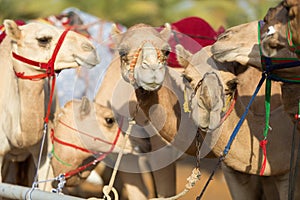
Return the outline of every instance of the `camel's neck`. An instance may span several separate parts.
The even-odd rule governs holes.
[[[8,134],[11,141],[13,145],[20,146],[30,146],[36,143],[41,137],[41,132],[43,127],[44,109],[45,100],[44,91],[44,80],[34,81],[18,79],[15,75],[13,65],[11,59],[1,59],[0,62],[1,67],[0,71],[3,77],[0,82],[2,95],[1,102],[1,107],[5,108],[3,116],[8,118],[4,121],[12,124],[13,130],[5,130],[6,134]],[[10,44],[10,40],[9,42],[6,38],[0,46],[0,55],[6,58],[11,58]],[[23,69],[26,74],[26,66]],[[1,124],[5,122],[1,120]],[[7,127],[12,127],[10,126],[4,126]]]
[[[250,111],[238,132],[238,134],[234,141],[225,161],[227,165],[239,171],[243,171],[247,170],[247,173],[254,174],[258,174],[261,166],[262,155],[259,143],[263,138],[263,132],[265,125],[265,119],[264,96],[265,90],[263,85],[250,108]],[[260,79],[261,72],[255,68],[249,67],[249,69],[242,74],[238,74],[238,96],[234,111],[232,112],[219,130],[220,132],[217,143],[212,150],[218,155],[222,152],[238,122],[243,114],[256,87]],[[274,144],[275,144],[281,140],[285,140],[286,135],[280,134],[281,131],[280,127],[288,120],[286,116],[283,112],[283,108],[280,99],[280,86],[274,83],[274,87],[272,87],[272,95],[271,99],[272,111],[276,112],[270,119],[270,124],[273,130],[268,136],[268,139]],[[273,148],[274,150],[279,147],[268,143],[268,162],[274,162],[276,159],[276,153],[271,153]],[[285,163],[281,161],[281,165],[272,168],[272,174],[286,169]],[[267,175],[271,173],[269,165],[266,170]],[[283,153],[284,150],[279,150],[277,151]],[[214,135],[218,135],[216,132]]]
[[[138,102],[139,107],[141,108],[147,117],[159,132],[161,136],[169,142],[173,141],[178,129],[179,123],[178,119],[180,119],[180,107],[177,100],[175,95],[166,87],[162,87],[157,91],[149,92],[142,89],[136,89],[136,95]]]

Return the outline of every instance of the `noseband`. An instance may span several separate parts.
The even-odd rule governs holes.
[[[144,40],[146,41],[143,41],[139,48],[138,48],[134,54],[133,58],[129,65],[128,73],[128,77],[129,81],[133,86],[134,84],[135,86],[136,82],[134,75],[134,71],[137,63],[137,61],[140,55],[141,51],[142,51],[145,44],[145,43],[149,42],[154,46],[155,46],[153,42],[148,40]],[[161,51],[157,48],[155,48],[157,55],[157,57],[159,61],[159,63],[163,63],[164,62],[163,57]],[[121,66],[123,62],[122,61],[122,55],[121,58]]]

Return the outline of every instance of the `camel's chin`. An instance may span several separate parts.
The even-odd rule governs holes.
[[[160,84],[155,83],[151,83],[145,84],[146,83],[142,84],[141,85],[141,86],[144,90],[149,91],[154,91],[158,90],[161,86]]]
[[[98,58],[92,59],[83,59],[77,56],[76,58],[75,56],[75,61],[77,65],[84,67],[89,69],[94,67],[96,65],[100,63],[100,60]]]

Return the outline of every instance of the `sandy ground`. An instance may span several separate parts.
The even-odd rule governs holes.
[[[223,175],[222,170],[218,169],[215,174],[212,180],[206,190],[201,200],[213,200],[218,199],[227,200],[231,200],[230,194]],[[180,198],[180,200],[191,200],[195,199],[201,192],[213,169],[215,168],[217,161],[216,159],[202,159],[201,162],[201,173],[202,175],[200,180],[196,184],[184,197]],[[187,177],[190,175],[196,163],[195,158],[188,156],[177,162],[177,166],[176,170],[177,176],[177,193],[181,192],[185,187]],[[102,197],[99,191],[101,191],[101,186],[97,186],[86,183],[80,187],[75,189],[69,190],[70,194],[77,196],[85,197],[85,198],[94,196],[95,197]],[[154,198],[154,191],[149,186],[149,198]],[[150,176],[145,175],[146,184],[150,184],[149,181]]]

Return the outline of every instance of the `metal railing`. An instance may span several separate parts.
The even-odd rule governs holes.
[[[9,199],[26,200],[75,200],[84,200],[84,199],[67,195],[60,194],[43,191],[36,189],[32,190],[32,188],[15,185],[4,183],[0,183],[0,197],[11,198]]]

